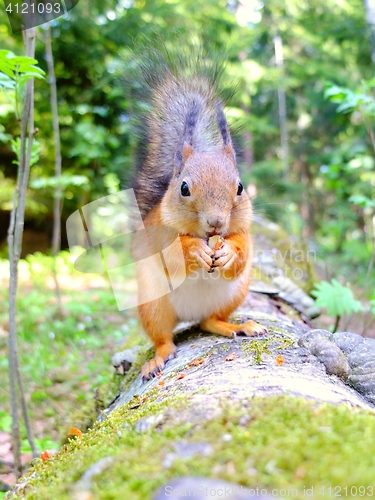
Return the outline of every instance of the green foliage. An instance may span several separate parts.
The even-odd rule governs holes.
[[[315,284],[315,289],[311,293],[316,299],[316,305],[319,307],[326,308],[328,315],[340,317],[344,314],[349,314],[365,310],[362,303],[354,298],[353,292],[350,288],[339,283],[336,279],[332,279],[331,283],[324,281]]]
[[[11,431],[12,419],[11,417],[6,411],[2,410],[0,412],[0,431],[6,432],[10,432]]]
[[[7,76],[16,84],[22,85],[31,78],[44,78],[45,72],[36,66],[38,60],[24,56],[16,56],[13,52],[5,50],[0,50],[0,71]]]
[[[65,189],[71,186],[80,187],[87,186],[89,180],[87,176],[81,175],[66,175],[62,174],[59,179],[50,177],[46,178],[41,178],[35,179],[30,183],[30,187],[34,189],[39,189],[54,188],[58,185],[64,189]]]
[[[36,446],[38,450],[42,451],[47,450],[55,450],[59,449],[59,443],[55,442],[51,438],[47,436],[40,439],[36,438],[35,441]],[[24,453],[31,453],[32,451],[28,440],[27,439],[23,439],[21,445],[21,452]]]
[[[370,302],[370,311],[375,317],[375,295],[374,297]]]
[[[30,166],[32,166],[38,162],[40,153],[40,145],[38,141],[34,140],[33,139],[32,146],[31,157],[30,162]],[[12,162],[14,164],[19,165],[20,154],[21,148],[21,140],[18,136],[18,138],[11,140],[11,144],[12,150],[16,155],[17,159]],[[28,147],[28,138],[26,138],[26,151]]]
[[[362,208],[367,208],[374,209],[375,207],[375,200],[369,198],[363,195],[359,194],[355,195],[352,195],[349,199],[350,202],[361,207]]]
[[[249,8],[245,15],[239,2],[208,0],[198,7],[194,1],[113,2],[92,0],[89,12],[81,1],[70,13],[51,25],[57,84],[63,171],[63,220],[83,204],[128,186],[132,176],[134,141],[130,124],[134,105],[125,83],[131,62],[128,56],[139,39],[145,37],[152,46],[160,35],[168,46],[176,46],[176,29],[201,35],[213,58],[226,58],[229,87],[236,86],[237,92],[228,104],[228,114],[238,146],[241,172],[244,182],[256,186],[255,212],[260,212],[279,222],[293,235],[314,240],[323,259],[329,262],[333,277],[342,274],[355,286],[362,286],[372,251],[373,186],[375,181],[374,154],[369,133],[374,124],[372,41],[362,0],[307,0],[284,2],[270,0]],[[42,226],[51,213],[53,202],[54,148],[48,86],[37,75],[35,83],[35,117],[40,145],[40,158],[31,171],[31,188],[28,193],[28,219]],[[14,96],[14,80],[4,72],[0,74],[5,92],[0,95],[0,115],[4,128],[0,127],[0,207],[9,210],[14,171],[11,167],[14,157],[8,137],[17,135],[19,126],[12,113],[7,97]],[[7,67],[14,64],[12,55],[23,53],[22,39],[11,35],[6,14],[0,10],[0,36],[4,49],[1,59]],[[281,158],[278,95],[280,89],[285,90],[289,147],[289,172],[285,177]],[[284,67],[276,67],[274,40],[276,31],[283,40]],[[46,71],[43,36],[36,39],[36,57],[42,70]],[[375,282],[375,275],[371,273],[365,294],[368,299]],[[28,67],[18,64],[29,73],[35,72],[35,61],[28,61]]]
[[[335,103],[340,103],[337,109],[337,113],[348,113],[359,109],[364,115],[375,117],[375,100],[368,92],[372,90],[375,86],[375,79],[372,79],[366,82],[363,82],[361,89],[357,90],[352,90],[349,88],[341,87],[330,82],[326,82],[325,98]]]
[[[17,118],[20,118],[21,114],[20,109],[22,93],[22,89],[26,82],[32,78],[44,79],[45,72],[40,68],[36,66],[38,60],[24,56],[16,56],[13,52],[6,50],[0,50],[0,87],[7,95],[14,107],[14,110]],[[10,90],[15,91],[10,94],[6,91]]]

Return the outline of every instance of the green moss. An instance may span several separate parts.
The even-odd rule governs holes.
[[[321,486],[372,487],[375,462],[375,419],[373,413],[341,405],[320,404],[302,399],[283,396],[250,399],[245,401],[222,404],[221,416],[211,421],[185,422],[174,425],[166,418],[160,428],[154,428],[139,434],[134,425],[137,420],[145,416],[162,413],[167,415],[174,411],[181,415],[187,408],[187,397],[166,397],[167,392],[161,389],[153,391],[145,402],[133,401],[119,409],[81,438],[71,442],[47,462],[37,461],[29,474],[35,473],[23,495],[19,493],[14,499],[62,500],[74,498],[74,485],[93,464],[105,457],[114,457],[111,465],[93,478],[90,486],[95,499],[107,499],[130,498],[136,500],[149,499],[156,488],[176,476],[191,475],[221,478],[250,487],[275,488],[297,488],[300,498],[304,498],[303,489],[314,487],[316,493]],[[214,448],[210,456],[197,455],[189,459],[175,458],[166,466],[167,455],[174,452],[173,444],[184,438],[194,442],[208,442]],[[230,435],[230,440],[223,440],[223,434]]]
[[[231,348],[230,346],[226,344],[222,344],[220,347],[222,350],[227,351],[232,350],[230,349],[234,347],[232,346]]]
[[[254,363],[259,365],[262,361],[262,355],[267,354],[271,355],[271,351],[269,350],[269,346],[272,340],[273,339],[259,339],[255,340],[251,340],[242,344],[241,349],[248,355],[253,352],[254,356]]]
[[[69,438],[68,432],[71,427],[79,428],[83,432],[85,432],[94,425],[101,411],[105,409],[118,391],[122,380],[121,376],[114,374],[111,380],[106,382],[99,388],[97,390],[94,398],[89,399],[83,406],[72,412],[72,413],[65,427],[65,432],[63,432],[63,438],[61,444],[67,443]]]
[[[248,355],[253,352],[254,358],[254,363],[259,365],[262,361],[262,355],[264,354],[273,355],[275,350],[282,350],[287,348],[294,344],[295,340],[288,335],[281,334],[283,335],[280,337],[273,335],[266,338],[252,340],[246,341],[241,344],[241,349]],[[281,333],[283,329],[278,329]],[[275,332],[276,330],[274,327],[273,329]]]
[[[135,362],[131,366],[129,370],[125,375],[121,384],[121,390],[124,391],[137,377],[141,373],[141,369],[144,364],[155,356],[155,352],[153,347],[148,346],[141,348],[136,357]]]

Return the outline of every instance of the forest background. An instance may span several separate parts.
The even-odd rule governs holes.
[[[375,307],[375,197],[375,140],[373,131],[375,116],[375,74],[374,16],[370,3],[359,0],[267,0],[263,3],[256,0],[207,0],[199,4],[190,0],[154,0],[82,1],[67,14],[51,22],[61,141],[63,206],[62,250],[68,248],[64,222],[71,213],[91,201],[118,191],[127,184],[134,160],[134,143],[130,126],[131,110],[123,80],[134,41],[145,36],[152,42],[161,35],[167,46],[175,43],[177,29],[203,34],[214,57],[225,53],[227,81],[238,89],[228,105],[228,119],[238,131],[236,139],[240,153],[242,178],[252,195],[255,213],[280,224],[298,244],[314,250],[316,272],[319,277],[329,281],[333,278],[350,287],[366,308]],[[61,251],[58,262],[66,317],[56,315],[56,300],[48,276],[52,273],[50,252],[53,223],[55,153],[48,80],[35,79],[36,163],[32,166],[26,202],[26,217],[18,317],[21,358],[27,388],[27,394],[40,448],[51,447],[60,439],[72,408],[79,401],[86,400],[96,387],[110,379],[109,358],[115,344],[139,325],[133,311],[119,316],[108,282],[88,276],[78,278],[67,252]],[[6,239],[16,179],[15,151],[11,141],[19,136],[20,124],[6,93],[0,90],[0,265],[1,276],[0,331],[1,353],[6,353],[7,307],[7,256]],[[24,55],[22,33],[12,34],[5,9],[0,7],[0,49]],[[44,37],[45,26],[37,28],[36,57],[40,68],[47,72]],[[0,411],[0,427],[9,431],[8,389],[0,387],[0,400],[5,409]],[[351,328],[359,333],[372,334],[371,320],[366,316],[351,323]],[[0,361],[0,377],[5,381],[7,362],[5,356]],[[56,394],[56,383],[60,384],[61,392]]]

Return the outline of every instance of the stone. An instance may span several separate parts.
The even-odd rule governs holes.
[[[348,354],[359,344],[363,342],[363,337],[358,334],[350,332],[339,332],[334,334],[333,335],[333,340],[338,347],[344,352]]]
[[[310,350],[310,345],[318,340],[328,340],[332,341],[333,337],[332,333],[328,331],[320,329],[314,329],[301,336],[298,342],[298,344],[302,347],[304,347]]]
[[[146,432],[152,428],[154,428],[162,423],[164,419],[164,415],[160,414],[158,415],[153,415],[146,417],[143,418],[137,421],[135,425],[135,429],[137,433],[141,433]]]
[[[311,342],[310,349],[311,353],[315,355],[324,365],[328,373],[347,378],[351,372],[349,364],[347,359],[341,350],[332,342],[328,340],[324,339]]]
[[[136,345],[136,347],[115,353],[111,359],[112,364],[115,368],[117,374],[123,375],[129,370],[131,366],[134,362],[137,356],[140,347]]]

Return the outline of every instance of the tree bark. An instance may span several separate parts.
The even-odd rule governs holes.
[[[345,403],[364,408],[372,408],[375,401],[374,389],[375,385],[375,375],[373,374],[371,392],[368,399],[344,382],[354,376],[351,367],[347,365],[346,357],[334,341],[334,337],[327,331],[310,329],[301,321],[292,321],[275,306],[270,306],[267,295],[252,291],[247,299],[256,305],[256,309],[241,312],[235,317],[240,323],[250,319],[259,322],[268,328],[268,335],[257,338],[238,337],[234,340],[210,335],[204,332],[185,330],[187,325],[181,325],[177,337],[177,358],[167,363],[160,378],[157,377],[144,384],[139,376],[123,391],[106,411],[107,414],[132,400],[134,396],[145,397],[162,383],[167,391],[175,386],[178,373],[184,374],[179,391],[180,395],[195,394],[199,392],[199,407],[212,407],[212,401],[220,394],[220,401],[229,403],[234,394],[237,400],[246,399],[252,396],[266,397],[284,394],[337,404]]]
[[[17,384],[21,404],[21,408],[31,448],[34,456],[37,456],[37,450],[34,441],[30,421],[28,415],[19,363],[16,327],[16,301],[18,281],[18,263],[21,255],[24,224],[25,201],[29,175],[33,139],[34,135],[34,110],[33,106],[34,96],[34,80],[30,79],[26,84],[26,90],[21,125],[21,146],[17,182],[15,190],[8,232],[8,249],[10,268],[9,295],[9,375],[12,412],[12,431],[14,462],[14,470],[17,478],[22,474],[22,467],[20,455],[20,425],[18,411]],[[25,31],[26,56],[34,58],[35,42],[36,31],[34,27]]]

